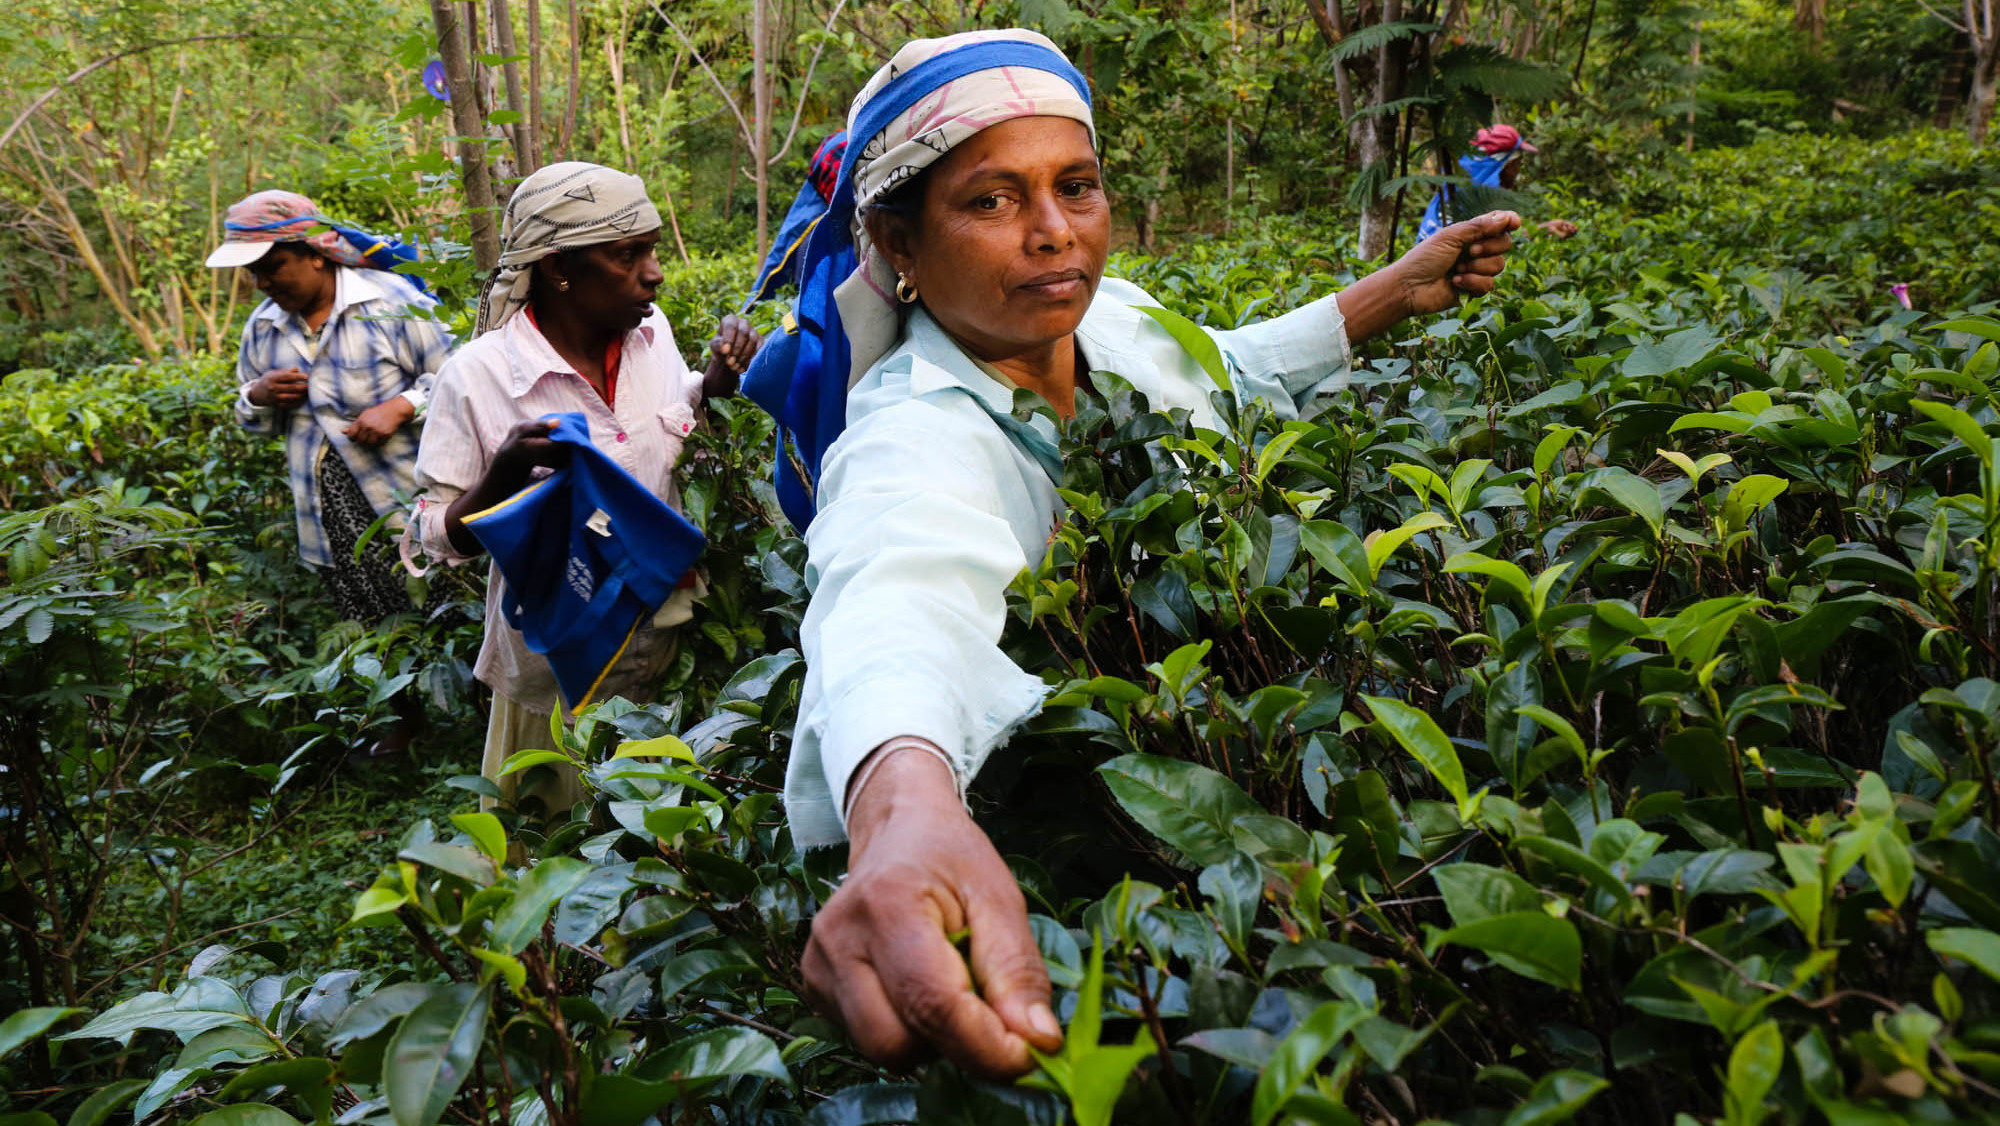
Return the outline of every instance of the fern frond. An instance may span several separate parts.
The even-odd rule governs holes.
[[[1352,116],[1345,119],[1344,124],[1350,124],[1355,121],[1378,116],[1399,114],[1406,109],[1416,107],[1440,104],[1443,99],[1433,96],[1412,96],[1362,108],[1356,111]]]
[[[1447,88],[1473,92],[1517,104],[1532,103],[1554,97],[1566,87],[1563,76],[1552,70],[1508,56],[1490,47],[1479,45],[1463,45],[1440,54],[1436,60],[1438,82]]]
[[[1399,39],[1437,31],[1437,23],[1404,21],[1377,23],[1349,34],[1332,47],[1330,57],[1337,61],[1343,61],[1374,50]]]

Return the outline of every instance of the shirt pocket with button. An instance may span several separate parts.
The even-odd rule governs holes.
[[[696,424],[694,412],[687,403],[676,402],[660,409],[658,417],[666,438],[666,452],[670,466],[678,462],[685,442]]]

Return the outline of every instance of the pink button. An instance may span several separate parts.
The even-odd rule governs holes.
[[[622,443],[627,441],[627,435],[623,432],[621,432],[616,435],[616,441]]]

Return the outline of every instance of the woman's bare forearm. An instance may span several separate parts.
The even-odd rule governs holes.
[[[1410,315],[1407,292],[1395,263],[1373,273],[1338,292],[1336,300],[1342,315],[1350,342],[1357,345],[1389,329]]]

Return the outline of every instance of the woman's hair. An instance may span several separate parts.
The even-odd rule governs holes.
[[[860,209],[863,223],[870,226],[877,222],[887,222],[903,229],[906,235],[913,231],[922,212],[933,165],[925,168],[903,182],[872,203]],[[872,229],[869,237],[880,239]]]
[[[927,192],[928,183],[935,164],[926,167],[863,209],[865,216],[882,214],[906,221],[914,221],[921,212]]]

